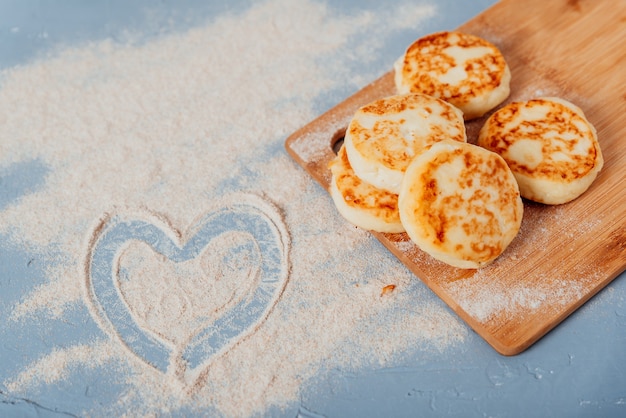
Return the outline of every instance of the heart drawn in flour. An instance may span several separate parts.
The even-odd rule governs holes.
[[[255,331],[267,317],[283,292],[288,276],[289,237],[281,217],[273,206],[258,196],[237,194],[227,204],[199,219],[186,234],[180,234],[166,222],[154,215],[117,213],[107,217],[94,232],[86,265],[86,283],[88,298],[94,315],[103,328],[139,359],[163,373],[172,375],[191,388],[207,369],[212,360]]]

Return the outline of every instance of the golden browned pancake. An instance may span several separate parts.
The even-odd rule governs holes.
[[[398,195],[378,189],[357,177],[351,167],[344,146],[341,146],[337,156],[328,164],[332,174],[329,192],[340,214],[351,223],[362,228],[375,231],[395,233],[404,231],[398,212]]]
[[[437,143],[413,161],[407,170],[399,197],[399,208],[401,220],[409,236],[416,245],[434,258],[459,268],[479,268],[493,261],[504,251],[519,231],[523,214],[523,205],[515,178],[504,160],[497,154],[472,144],[446,140]]]
[[[518,182],[522,196],[528,199],[547,204],[561,204],[571,201],[586,191],[590,186],[603,166],[603,159],[595,128],[587,119],[580,108],[562,99],[552,97],[512,103],[495,112],[486,122],[479,135],[478,144],[501,155],[512,170]]]
[[[376,187],[396,194],[399,192],[404,172],[411,161],[418,155],[434,143],[444,139],[453,139],[466,142],[465,126],[461,112],[456,108],[445,101],[421,94],[407,94],[382,98],[360,108],[353,117],[346,131],[344,142],[349,161],[357,176]]]
[[[466,121],[481,116],[505,100],[511,91],[509,85],[511,77],[510,69],[498,48],[491,43],[479,37],[459,32],[438,32],[421,38],[408,47],[405,53],[395,64],[395,82],[398,93],[418,92],[441,98],[451,103],[463,111]]]

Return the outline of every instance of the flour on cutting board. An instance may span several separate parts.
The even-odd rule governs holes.
[[[462,309],[479,322],[486,323],[496,317],[511,319],[523,312],[530,313],[544,311],[557,310],[574,300],[580,299],[599,276],[596,266],[582,264],[564,274],[563,272],[535,273],[538,281],[531,286],[523,281],[512,283],[497,280],[486,270],[479,270],[470,279],[460,280],[452,280],[442,285],[448,293],[452,295]],[[522,262],[530,257],[532,251],[542,251],[554,237],[547,233],[545,225],[557,223],[570,226],[570,230],[561,234],[562,244],[567,249],[567,240],[591,230],[602,221],[597,216],[582,220],[566,211],[563,206],[546,206],[541,214],[534,219],[525,218],[518,236],[505,256],[514,257],[514,261]],[[527,247],[521,251],[518,247],[525,243]]]
[[[315,117],[315,99],[320,92],[353,86],[355,90],[379,74],[355,80],[347,65],[367,61],[395,30],[412,30],[434,14],[434,7],[407,2],[383,13],[361,12],[352,17],[336,15],[325,5],[305,0],[269,0],[240,13],[224,15],[206,26],[137,45],[104,41],[61,51],[57,56],[3,72],[0,93],[0,167],[35,159],[49,168],[42,187],[1,208],[0,232],[18,246],[47,256],[47,281],[15,301],[9,321],[26,323],[34,316],[58,321],[88,305],[100,330],[91,344],[80,341],[43,352],[2,383],[12,395],[26,396],[38,387],[71,378],[76,371],[98,369],[115,374],[123,389],[113,405],[92,404],[86,415],[143,415],[165,411],[209,411],[226,415],[249,415],[298,401],[303,386],[324,369],[392,365],[402,353],[445,349],[467,338],[467,328],[424,288],[400,263],[376,244],[369,234],[342,222],[325,193],[281,150],[286,136]],[[118,247],[113,261],[96,280],[103,288],[94,290],[89,283],[98,247],[94,244],[128,207],[141,215],[125,219],[144,231]],[[246,208],[259,216],[237,218],[217,236],[178,232],[194,230],[219,208],[231,207],[234,196],[241,191],[254,196]],[[259,316],[240,330],[225,318],[243,304]],[[264,274],[288,273],[279,287],[266,283],[267,296],[254,296]],[[175,259],[195,236],[205,239],[194,254]],[[275,228],[274,241],[263,242],[257,228]],[[209,330],[223,319],[222,334]],[[383,296],[380,290],[391,283],[397,287]],[[222,347],[217,355],[211,355],[209,347]],[[154,345],[132,345],[142,339]]]

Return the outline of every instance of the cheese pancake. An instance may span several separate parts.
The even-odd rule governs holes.
[[[345,135],[344,142],[349,161],[356,175],[365,181],[380,189],[396,194],[399,192],[404,172],[411,161],[418,155],[434,143],[444,139],[451,139],[466,142],[465,127],[462,114],[457,108],[442,100],[422,94],[407,94],[382,98],[358,109],[350,122]]]
[[[337,155],[329,164],[332,175],[329,192],[339,212],[348,222],[365,229],[381,232],[399,233],[404,231],[398,212],[398,195],[378,189],[357,177],[351,167],[344,146],[342,146]]]
[[[515,178],[504,160],[497,154],[472,144],[446,140],[435,144],[411,163],[406,172],[399,198],[399,209],[401,220],[410,238],[422,250],[437,259],[458,268],[477,268],[487,265],[499,256],[519,232],[523,214],[523,205]]]
[[[571,103],[559,98],[549,97],[520,102],[512,103],[498,110],[488,119],[479,134],[478,144],[501,155],[507,162],[517,179],[522,196],[528,199],[547,204],[560,204],[568,202],[578,197],[588,189],[603,166],[603,159],[595,128],[586,118],[582,110]]]
[[[480,37],[458,32],[439,32],[420,38],[408,47],[405,53],[395,62],[395,85],[399,94],[411,92],[425,93],[448,101],[463,111],[465,119],[469,120],[481,116],[498,105],[509,96],[511,75],[510,70],[502,54],[496,46]]]

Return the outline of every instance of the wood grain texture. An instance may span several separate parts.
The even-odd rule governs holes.
[[[558,96],[577,104],[596,127],[605,161],[604,168],[589,190],[579,198],[565,205],[547,206],[526,201],[522,229],[509,248],[492,264],[480,270],[461,270],[436,261],[415,247],[405,234],[373,234],[498,352],[505,355],[515,355],[529,347],[603,288],[626,268],[626,93],[626,0],[504,0],[457,29],[488,39],[500,48],[512,71],[511,95],[505,103],[545,96]],[[342,137],[349,120],[358,107],[378,98],[396,93],[391,71],[288,137],[285,145],[289,154],[327,190],[330,179],[327,163],[334,157],[333,144]],[[468,141],[473,143],[487,116],[467,123]]]

